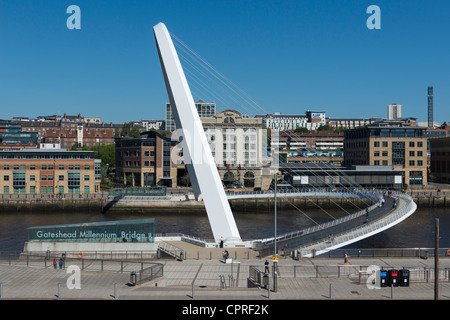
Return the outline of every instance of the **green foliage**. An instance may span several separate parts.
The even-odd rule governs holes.
[[[95,158],[103,160],[102,161],[102,166],[106,165],[113,166],[115,165],[115,147],[116,146],[113,144],[108,145],[93,146],[90,150],[95,152]]]
[[[308,133],[309,131],[307,128],[303,127],[297,127],[294,131],[298,133]]]

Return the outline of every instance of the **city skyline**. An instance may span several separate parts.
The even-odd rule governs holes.
[[[450,5],[442,0],[423,7],[419,1],[411,1],[406,5],[397,1],[353,1],[342,4],[325,1],[318,4],[312,1],[288,1],[240,2],[236,1],[118,2],[76,0],[72,3],[56,1],[0,1],[0,69],[0,92],[1,118],[6,119],[19,116],[33,117],[56,114],[79,114],[101,117],[105,122],[119,123],[149,119],[164,119],[164,107],[168,101],[151,27],[163,21],[171,31],[258,102],[264,111],[299,114],[308,109],[326,110],[329,117],[387,117],[387,105],[402,104],[402,116],[427,121],[427,86],[434,86],[434,120],[442,123],[450,119],[450,95],[449,62],[445,55],[449,46],[444,40],[449,32],[445,14]],[[368,30],[366,20],[371,16],[365,12],[372,3],[381,8],[381,30]],[[81,30],[68,30],[66,20],[71,16],[65,11],[73,3],[81,8]],[[217,101],[218,112],[222,108]]]

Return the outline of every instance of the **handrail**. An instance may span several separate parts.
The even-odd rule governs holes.
[[[414,212],[417,206],[409,195],[405,194],[397,194],[400,200],[398,208],[391,213],[382,218],[374,220],[370,223],[362,225],[333,236],[333,243],[328,243],[324,238],[301,246],[297,249],[299,253],[305,256],[311,254],[312,249],[316,251],[316,254],[322,251],[328,251],[331,247],[336,248],[344,243],[347,243],[362,236],[384,230],[388,226],[401,221]],[[403,202],[407,202],[402,207],[401,203]]]

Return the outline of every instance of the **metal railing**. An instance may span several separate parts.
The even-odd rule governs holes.
[[[359,265],[281,265],[277,267],[278,277],[281,278],[348,278],[356,281],[360,283],[366,283],[368,278],[372,274],[373,266]],[[403,266],[392,266],[388,267],[378,266],[380,270],[398,270],[407,269],[409,272],[409,282],[425,282],[425,283],[434,281],[435,277],[435,269],[428,267],[419,267],[415,266],[411,267]],[[262,285],[262,281],[264,274],[259,268],[265,268],[262,266],[251,265],[249,268],[249,279],[253,281],[255,284]],[[444,267],[439,269],[438,273],[439,279],[445,282],[450,282],[450,268]]]
[[[303,256],[316,253],[319,255],[321,251],[325,251],[331,247],[337,247],[341,244],[348,243],[355,239],[360,238],[369,234],[373,234],[379,232],[400,221],[401,221],[414,212],[416,205],[410,196],[405,194],[397,194],[400,200],[398,207],[391,213],[380,218],[359,226],[355,228],[350,226],[347,230],[339,230],[339,233],[333,232],[333,240],[329,241],[326,237],[303,245],[297,251]]]
[[[111,259],[99,259],[80,257],[76,258],[63,255],[53,256],[55,255],[22,254],[19,259],[13,259],[0,261],[6,264],[25,267],[60,268],[59,263],[60,258],[63,262],[62,268],[66,268],[68,266],[78,266],[83,271],[112,272],[124,273],[125,272],[135,272],[139,275],[138,280],[143,281],[151,277],[152,279],[161,275],[163,271],[163,264],[154,262],[142,261]],[[52,266],[55,259],[57,263],[56,266]]]

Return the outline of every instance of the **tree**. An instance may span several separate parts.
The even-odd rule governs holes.
[[[95,152],[95,158],[101,159],[102,161],[102,166],[105,165],[114,166],[115,164],[115,145],[113,144],[109,144],[111,145],[106,145],[94,146],[90,149]]]
[[[298,133],[307,133],[310,131],[305,127],[297,127],[294,131]]]
[[[323,131],[330,131],[334,130],[333,127],[329,126],[331,125],[326,124],[321,126],[316,130]]]

